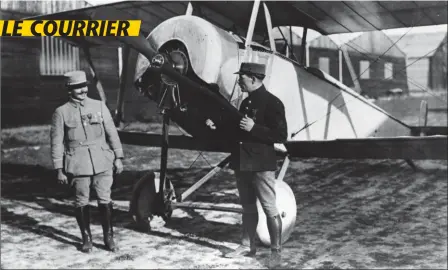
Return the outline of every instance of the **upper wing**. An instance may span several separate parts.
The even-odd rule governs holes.
[[[266,1],[270,13],[273,27],[280,26],[299,26],[311,28],[325,35],[341,33],[369,31],[407,27],[447,24],[447,17],[448,1],[307,1]],[[143,35],[147,35],[160,23],[172,17],[185,14],[189,1],[125,1],[68,11],[33,17],[27,19],[74,19],[78,20],[98,18],[100,12],[103,19],[142,19],[141,31]],[[253,1],[193,1],[193,14],[201,17],[222,28],[245,36],[252,10]],[[69,38],[69,41],[86,45],[118,45],[111,38],[93,37],[85,38]],[[260,7],[255,30],[256,34],[263,36],[266,31],[264,9]]]
[[[396,28],[422,26],[443,24],[447,24],[447,13],[448,3],[445,1],[303,1],[291,2],[268,2],[273,23],[273,25],[287,25],[298,26],[302,20],[305,23],[303,27],[307,26],[325,35],[343,33],[372,31]],[[282,11],[278,10],[282,7]]]

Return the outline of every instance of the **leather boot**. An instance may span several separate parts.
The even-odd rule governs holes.
[[[249,257],[254,257],[256,253],[256,246],[255,242],[256,238],[256,230],[258,223],[258,213],[243,213],[242,217],[243,225],[242,243],[237,249],[232,252],[226,254],[225,257],[230,258],[235,258],[244,256]]]
[[[284,267],[282,263],[281,256],[281,249],[282,241],[281,237],[282,233],[282,221],[280,216],[278,215],[277,215],[273,217],[267,217],[267,225],[270,236],[271,244],[271,252],[268,264],[269,269]]]
[[[82,207],[77,207],[75,210],[75,214],[77,222],[81,232],[83,243],[80,250],[83,252],[87,253],[91,252],[92,248],[93,248],[91,231],[90,228],[90,207],[91,206],[87,205]]]
[[[118,249],[114,241],[113,235],[114,237],[112,219],[113,206],[111,201],[110,203],[106,204],[99,204],[99,209],[101,214],[101,218],[103,231],[103,238],[106,249],[110,251],[117,251]]]

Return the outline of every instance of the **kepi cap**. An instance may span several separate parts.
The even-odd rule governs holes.
[[[83,87],[88,85],[87,77],[85,72],[81,70],[76,70],[74,71],[68,72],[64,74],[64,77],[66,77],[66,86],[71,89],[74,89]]]
[[[243,62],[242,64],[241,62],[240,70],[233,74],[256,74],[265,75],[266,66],[263,64],[248,62]]]

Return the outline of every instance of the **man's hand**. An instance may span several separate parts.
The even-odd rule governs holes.
[[[214,123],[211,119],[207,119],[206,122],[206,124],[210,129],[215,130],[216,128],[216,127]]]
[[[240,128],[248,132],[250,132],[252,129],[255,123],[254,123],[253,119],[250,118],[245,115],[244,118],[241,119],[240,124]]]
[[[58,169],[57,174],[57,180],[59,184],[68,184],[68,179],[66,175],[64,173],[62,169]]]
[[[120,158],[116,158],[118,159],[115,159],[114,164],[114,171],[116,174],[120,174],[123,170],[123,166],[122,162]]]

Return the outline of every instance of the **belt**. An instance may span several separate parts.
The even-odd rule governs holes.
[[[101,142],[101,140],[95,140],[91,141],[73,141],[66,143],[67,147],[74,148],[80,147],[93,145],[100,144]]]

